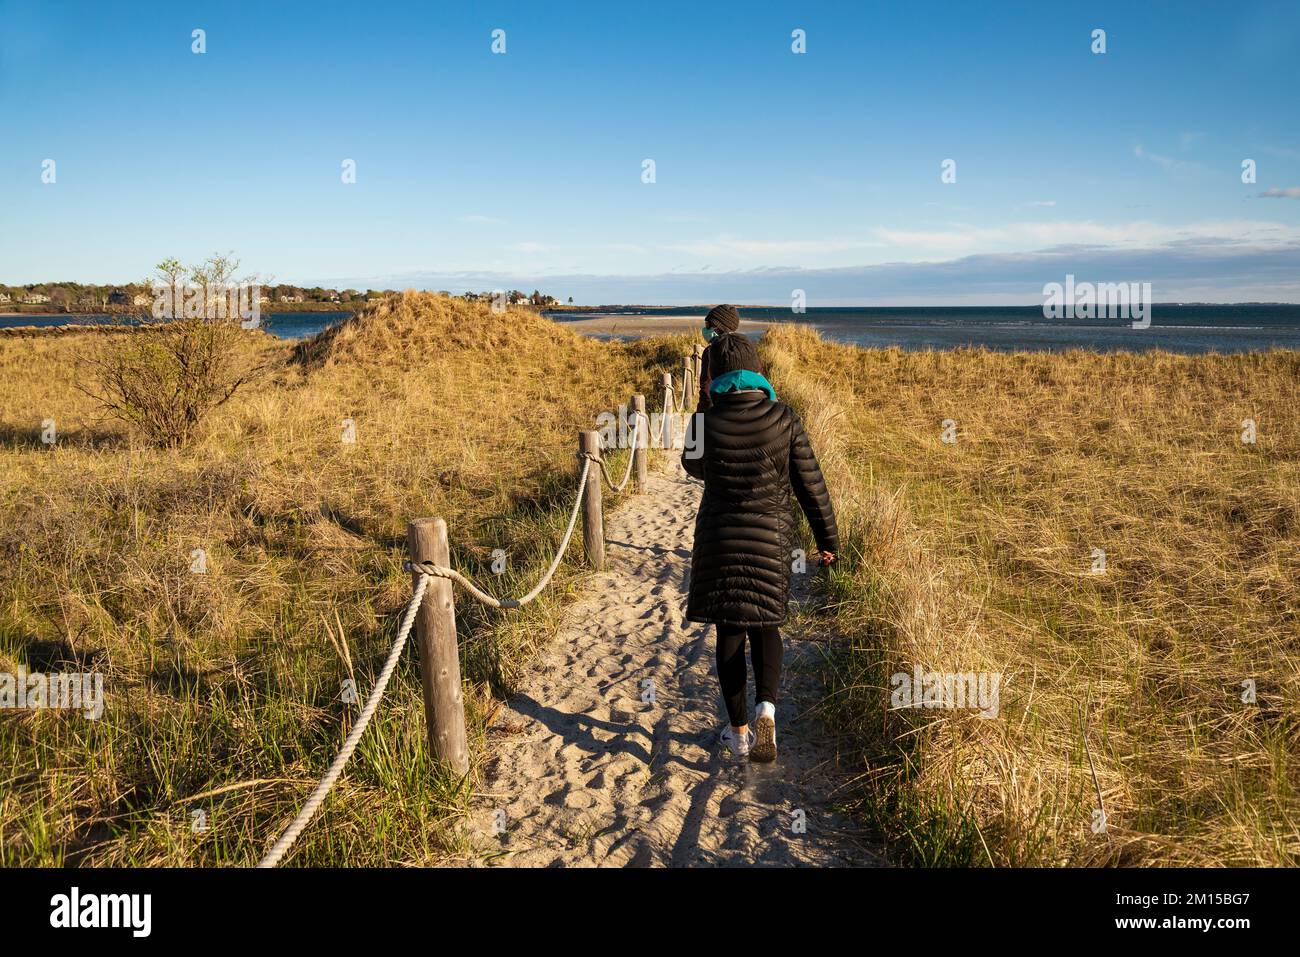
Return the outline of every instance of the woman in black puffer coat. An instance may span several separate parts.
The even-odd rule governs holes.
[[[824,563],[832,562],[839,547],[836,521],[823,476],[798,416],[787,406],[775,401],[775,393],[759,370],[757,350],[745,336],[733,332],[713,340],[709,409],[692,417],[682,462],[687,472],[705,483],[696,520],[687,619],[717,626],[717,670],[730,722],[721,737],[735,754],[765,761],[775,760],[775,707],[783,652],[779,628],[786,618],[795,541],[791,491],[807,517]],[[746,671],[744,652],[748,642],[755,676],[757,707],[753,732],[749,730],[745,703]]]

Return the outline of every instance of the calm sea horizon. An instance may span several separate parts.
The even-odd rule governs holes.
[[[1238,352],[1275,348],[1300,349],[1300,304],[1152,304],[1150,328],[1136,329],[1126,320],[1044,319],[1041,306],[955,307],[812,307],[799,316],[782,307],[740,307],[746,319],[811,325],[830,340],[866,347],[898,346],[904,349],[946,349],[967,346],[982,346],[1002,351],[1050,351],[1073,348],[1103,351],[1141,351],[1160,349],[1181,353]],[[349,312],[282,312],[263,316],[263,328],[286,341],[305,338],[353,315]],[[560,322],[609,316],[666,317],[701,316],[703,306],[679,307],[604,307],[546,315]],[[0,328],[114,321],[110,316],[0,314]]]

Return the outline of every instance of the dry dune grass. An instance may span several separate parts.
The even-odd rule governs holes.
[[[395,614],[409,597],[409,577],[401,569],[407,520],[438,514],[449,520],[454,561],[498,593],[517,593],[530,585],[558,541],[573,495],[575,432],[640,390],[653,397],[661,371],[675,370],[682,350],[658,341],[622,346],[593,342],[525,310],[493,315],[486,307],[411,292],[374,306],[334,331],[295,349],[259,333],[252,342],[273,365],[273,374],[218,411],[199,443],[179,452],[148,448],[115,425],[97,421],[89,400],[74,388],[81,357],[113,343],[103,334],[0,338],[0,466],[5,478],[0,540],[0,670],[104,672],[107,710],[97,723],[53,711],[0,714],[0,864],[246,864],[287,819],[330,759],[358,707],[341,701],[342,681],[353,677],[363,698],[396,630]],[[463,802],[464,789],[439,778],[426,756],[418,677],[408,654],[347,775],[291,856],[290,863],[349,865],[431,862],[459,854],[459,837],[439,821]],[[546,598],[521,613],[491,616],[462,601],[462,638],[473,722],[511,685],[521,662],[552,629],[556,610],[580,572],[566,564]],[[60,443],[50,448],[38,440],[45,419],[55,419]],[[495,547],[508,553],[507,572],[498,579],[488,568]],[[206,553],[206,574],[191,572],[196,548]],[[193,828],[195,810],[204,812],[207,830]],[[343,442],[349,419],[356,442]]]
[[[837,688],[826,710],[859,744],[866,762],[859,802],[916,862],[1016,864],[1295,864],[1300,853],[1300,438],[1295,416],[1300,356],[1292,352],[1219,356],[1044,354],[862,350],[825,343],[807,329],[769,331],[763,345],[780,390],[802,409],[832,478],[848,530],[845,567],[832,581],[844,650],[831,660]],[[935,671],[989,671],[1003,674],[1001,716],[988,721],[967,710],[889,710],[889,676],[919,663]],[[1105,830],[1093,831],[1098,787],[1108,816]],[[946,418],[956,422],[956,444],[940,440]],[[1255,444],[1240,441],[1247,418],[1257,423]],[[1094,574],[1095,548],[1105,551],[1105,573]],[[1256,703],[1244,702],[1245,680],[1254,682]]]
[[[1163,355],[908,353],[831,346],[805,330],[775,328],[763,344],[778,390],[801,408],[834,487],[845,530],[844,562],[830,583],[839,650],[828,659],[834,690],[825,708],[867,760],[855,800],[910,861],[938,863],[1294,863],[1300,854],[1297,749],[1300,732],[1300,445],[1294,415],[1300,360],[1294,353],[1192,358]],[[404,522],[422,514],[448,517],[456,564],[503,594],[526,589],[558,539],[573,490],[575,429],[639,391],[656,396],[660,371],[678,371],[684,340],[596,343],[525,311],[501,314],[435,296],[405,293],[298,347],[253,335],[274,373],[221,409],[197,444],[180,452],[150,448],[96,414],[77,384],[80,356],[112,345],[112,335],[0,336],[0,669],[104,672],[108,706],[97,723],[53,711],[0,713],[0,864],[243,864],[255,858],[324,769],[356,712],[339,694],[348,677],[364,694],[392,638],[410,583],[402,570]],[[466,790],[429,765],[415,664],[408,654],[348,773],[289,859],[292,864],[434,863],[466,853],[454,823]],[[522,612],[491,616],[461,601],[464,661],[473,731],[549,633],[580,569],[566,564],[546,598]],[[935,670],[1001,672],[1006,683],[997,720],[957,711],[888,711],[888,676],[917,662]],[[1105,833],[1093,833],[1094,766],[1109,820]],[[488,567],[495,547],[510,557],[500,580]],[[59,444],[40,444],[44,420],[55,420]],[[1239,441],[1244,418],[1258,423],[1255,444]],[[940,441],[943,419],[956,421],[957,444]],[[1106,574],[1090,574],[1095,548],[1106,550]],[[205,550],[207,574],[191,573],[194,549]],[[1254,680],[1257,702],[1241,701],[1244,680]]]

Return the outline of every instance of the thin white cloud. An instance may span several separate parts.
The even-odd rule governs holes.
[[[687,267],[636,274],[549,274],[515,269],[499,273],[422,273],[379,281],[346,281],[341,284],[357,287],[488,288],[561,288],[581,303],[619,302],[695,304],[721,301],[788,304],[791,289],[807,289],[810,301],[822,305],[874,304],[980,304],[1041,302],[1042,285],[1070,274],[1093,281],[1152,281],[1157,300],[1300,302],[1300,242],[1258,246],[1207,236],[1193,242],[1175,241],[1160,246],[1130,249],[1084,244],[1063,245],[1047,249],[970,254],[936,261],[883,263],[819,269],[767,267],[718,271]]]
[[[1084,220],[1019,221],[991,227],[953,221],[915,230],[880,227],[827,240],[714,237],[668,245],[657,242],[600,244],[589,249],[564,247],[562,265],[560,248],[529,240],[501,248],[512,255],[461,267],[448,263],[436,274],[413,270],[370,286],[402,288],[414,277],[427,287],[495,288],[504,282],[512,288],[569,280],[597,301],[703,301],[774,289],[803,275],[809,282],[832,281],[841,300],[869,294],[884,297],[902,294],[976,296],[987,286],[1001,283],[1004,291],[1063,271],[1214,284],[1221,281],[1225,297],[1296,300],[1297,295],[1280,289],[1288,281],[1300,290],[1300,224],[1244,218],[1171,224],[1142,220],[1111,222]]]
[[[1019,222],[997,227],[984,227],[955,223],[945,230],[907,230],[880,228],[874,231],[875,235],[892,246],[953,253],[964,251],[987,252],[1010,248],[1039,248],[1067,244],[1101,245],[1122,248],[1154,247],[1172,243],[1204,242],[1267,245],[1289,245],[1300,241],[1300,227],[1270,221],[1250,220],[1207,221],[1176,226],[1145,221],[1109,224],[1088,220],[1058,220],[1049,222]]]
[[[1156,154],[1152,154],[1145,150],[1143,146],[1140,144],[1135,147],[1134,152],[1135,156],[1142,159],[1147,159],[1167,168],[1171,168],[1173,164],[1177,162],[1171,158]]]
[[[676,212],[670,211],[651,217],[660,222],[679,225],[684,224],[701,224],[709,221],[708,217],[699,214],[688,212]]]
[[[1300,150],[1290,149],[1291,148],[1265,146],[1261,148],[1264,153],[1288,159],[1300,160]]]
[[[1277,187],[1265,190],[1257,195],[1261,198],[1283,198],[1300,199],[1300,187],[1276,188]]]
[[[775,260],[787,260],[820,256],[883,247],[885,243],[865,239],[845,238],[822,240],[756,240],[722,237],[710,239],[693,240],[669,244],[666,249],[706,258],[747,261],[756,259]]]
[[[1149,161],[1172,173],[1207,173],[1211,171],[1202,164],[1151,152],[1146,149],[1140,144],[1135,147],[1134,153],[1137,158]]]

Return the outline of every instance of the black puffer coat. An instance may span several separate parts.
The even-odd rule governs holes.
[[[761,390],[714,393],[710,410],[692,416],[683,465],[689,474],[704,481],[704,490],[696,521],[687,615],[690,621],[741,626],[778,625],[786,620],[794,540],[791,488],[806,516],[820,550],[839,551],[837,524],[822,473],[798,416],[787,405],[772,401]],[[689,458],[692,447],[702,449],[701,457]]]

